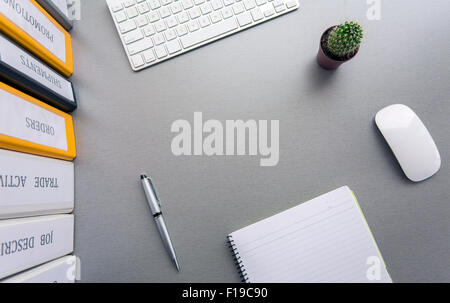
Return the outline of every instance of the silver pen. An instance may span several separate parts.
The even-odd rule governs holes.
[[[162,214],[161,208],[161,204],[154,187],[150,178],[145,175],[141,175],[141,180],[145,193],[146,197],[157,226],[163,242],[165,247],[176,267],[179,272],[179,265],[175,251]]]

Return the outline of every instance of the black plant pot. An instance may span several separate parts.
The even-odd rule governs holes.
[[[320,41],[320,45],[317,57],[318,64],[325,69],[330,70],[334,70],[338,68],[342,64],[348,61],[354,57],[359,52],[359,47],[354,54],[348,57],[342,58],[335,56],[328,51],[326,43],[328,41],[328,37],[330,33],[336,26],[332,26],[325,31],[322,36]]]

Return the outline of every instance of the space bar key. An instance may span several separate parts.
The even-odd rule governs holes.
[[[194,45],[204,42],[213,38],[219,36],[236,29],[238,27],[234,18],[231,18],[219,23],[211,25],[207,27],[197,31],[189,34],[185,36],[180,39],[184,48],[188,48]]]

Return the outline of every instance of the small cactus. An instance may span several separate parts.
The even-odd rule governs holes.
[[[354,55],[358,49],[361,43],[363,36],[363,28],[357,23],[352,21],[350,22],[346,22],[342,24],[337,26],[333,29],[329,35],[328,40],[327,47],[330,52],[334,55],[341,58],[348,58]]]

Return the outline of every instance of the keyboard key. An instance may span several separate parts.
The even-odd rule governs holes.
[[[128,9],[127,8],[126,12],[129,19],[133,18],[137,16],[138,16],[138,12],[136,8],[137,7],[132,7]]]
[[[171,6],[172,7],[170,7],[173,14],[176,14],[182,11],[182,6],[181,2],[177,1],[178,2],[174,2]]]
[[[120,23],[128,19],[127,18],[127,17],[124,11],[121,11],[117,13],[116,12],[115,17],[117,22]]]
[[[194,0],[194,4],[197,5],[199,5],[205,2],[205,0]]]
[[[287,4],[286,5],[288,9],[295,7],[297,5],[296,1],[289,1],[285,3]]]
[[[148,21],[146,16],[144,15],[141,16],[136,19],[136,21],[139,27],[142,27],[148,24]]]
[[[156,58],[152,50],[147,50],[149,51],[146,51],[142,53],[146,62],[146,63],[150,63],[156,60]]]
[[[146,2],[142,3],[138,5],[138,10],[140,14],[143,14],[149,12],[149,8]]]
[[[200,9],[197,7],[195,7],[190,10],[189,9],[189,14],[192,20],[193,19],[200,17],[201,15]]]
[[[161,59],[162,58],[167,56],[167,52],[164,46],[165,45],[163,45],[155,47],[156,56]]]
[[[122,22],[119,26],[120,32],[123,34],[128,32],[137,28],[136,25],[136,23],[132,20],[127,20],[129,21]]]
[[[188,33],[188,29],[187,31],[186,26],[182,25],[178,26],[176,29],[176,33],[177,31],[178,36],[182,36]]]
[[[174,41],[170,41],[166,44],[169,54],[173,54],[177,52],[181,51],[181,48],[182,49],[178,40],[172,40]]]
[[[220,12],[214,11],[216,12],[211,13],[210,17],[212,22],[212,23],[216,23],[222,20],[222,16],[221,16]]]
[[[135,5],[135,4],[134,0],[127,0],[123,2],[125,7],[128,8],[126,7],[130,7],[134,5]]]
[[[165,42],[165,38],[164,38],[163,34],[156,34],[153,38],[154,43],[155,45],[159,45]]]
[[[252,23],[252,18],[250,14],[251,13],[246,12],[245,13],[238,15],[237,18],[238,21],[240,26],[245,26],[251,23]]]
[[[153,24],[152,26],[151,24],[143,28],[144,33],[146,36],[150,36],[154,34],[155,34],[155,29],[154,31]]]
[[[117,12],[123,9],[123,7],[121,3],[117,1],[111,4],[111,9],[113,12]]]
[[[152,21],[152,23],[158,21],[160,19],[158,13],[155,11],[153,11],[149,13],[148,12],[147,16],[151,23]]]
[[[211,3],[213,9],[216,10],[217,10],[223,7],[222,2],[221,0],[212,0]]]
[[[167,26],[170,28],[174,27],[178,25],[177,19],[173,16],[171,16],[166,19]]]
[[[166,40],[169,41],[175,39],[177,36],[174,30],[172,29],[167,29],[169,30],[165,31]]]
[[[263,5],[263,4],[267,3],[267,0],[256,0],[256,4],[259,6]]]
[[[200,28],[198,22],[194,20],[193,20],[188,23],[188,27],[190,32],[193,32],[199,29]]]
[[[154,10],[160,7],[161,6],[159,1],[157,0],[149,0],[148,2],[152,10]]]
[[[284,4],[283,0],[273,0],[272,4],[273,4],[274,7],[278,7],[279,6],[284,5]]]
[[[161,32],[165,30],[166,28],[165,23],[161,20],[159,21],[157,21],[154,25],[157,32]]]
[[[184,9],[188,9],[193,7],[194,5],[192,1],[193,0],[182,0],[182,4],[184,8]]]
[[[281,6],[279,6],[275,7],[275,11],[278,13],[282,12],[282,11],[286,10],[286,8],[284,4]]]
[[[201,5],[201,11],[203,15],[210,13],[212,10],[211,5],[208,3],[204,3],[206,4]]]
[[[210,25],[210,21],[208,17],[209,16],[203,16],[199,18],[199,23],[201,27],[205,27]]]
[[[275,14],[275,11],[273,7],[269,7],[267,8],[266,8],[264,12],[264,16],[267,17],[271,16]]]
[[[252,9],[251,12],[252,17],[254,21],[258,21],[264,18],[264,15],[259,7]]]
[[[194,45],[198,44],[234,30],[238,28],[238,27],[234,19],[228,19],[221,22],[217,23],[210,26],[199,31],[194,32],[188,35],[181,37],[180,40],[184,48],[188,48]]]
[[[181,24],[186,22],[189,21],[189,17],[187,13],[188,12],[181,12],[181,13],[177,15],[179,23]]]
[[[225,19],[229,18],[233,16],[233,11],[231,7],[225,7],[222,11],[222,15],[224,19]]]
[[[171,13],[169,7],[165,6],[162,6],[164,7],[160,8],[159,12],[161,17],[164,18],[165,18],[171,15]]]
[[[228,6],[233,4],[234,2],[234,0],[223,0],[225,6]]]
[[[242,3],[235,3],[233,6],[233,10],[236,15],[242,13],[244,10],[244,5],[243,7]]]
[[[127,48],[130,55],[133,55],[139,53],[152,47],[153,47],[153,43],[151,39],[145,39],[138,41],[129,45],[128,46]]]
[[[188,33],[188,32],[185,26],[183,25],[181,25],[176,28],[176,30],[179,37],[180,35],[180,37]]]
[[[254,0],[244,0],[243,2],[246,9],[246,10],[250,10],[254,8],[256,5]]]
[[[162,5],[167,5],[173,2],[171,1],[173,0],[161,0]]]
[[[125,42],[125,44],[129,44],[144,38],[144,36],[141,31],[142,30],[134,30],[130,32],[124,35],[123,34],[123,38]]]
[[[143,65],[144,65],[144,61],[141,55],[139,54],[140,55],[136,55],[132,57],[131,56],[132,62],[135,68],[137,68]]]

